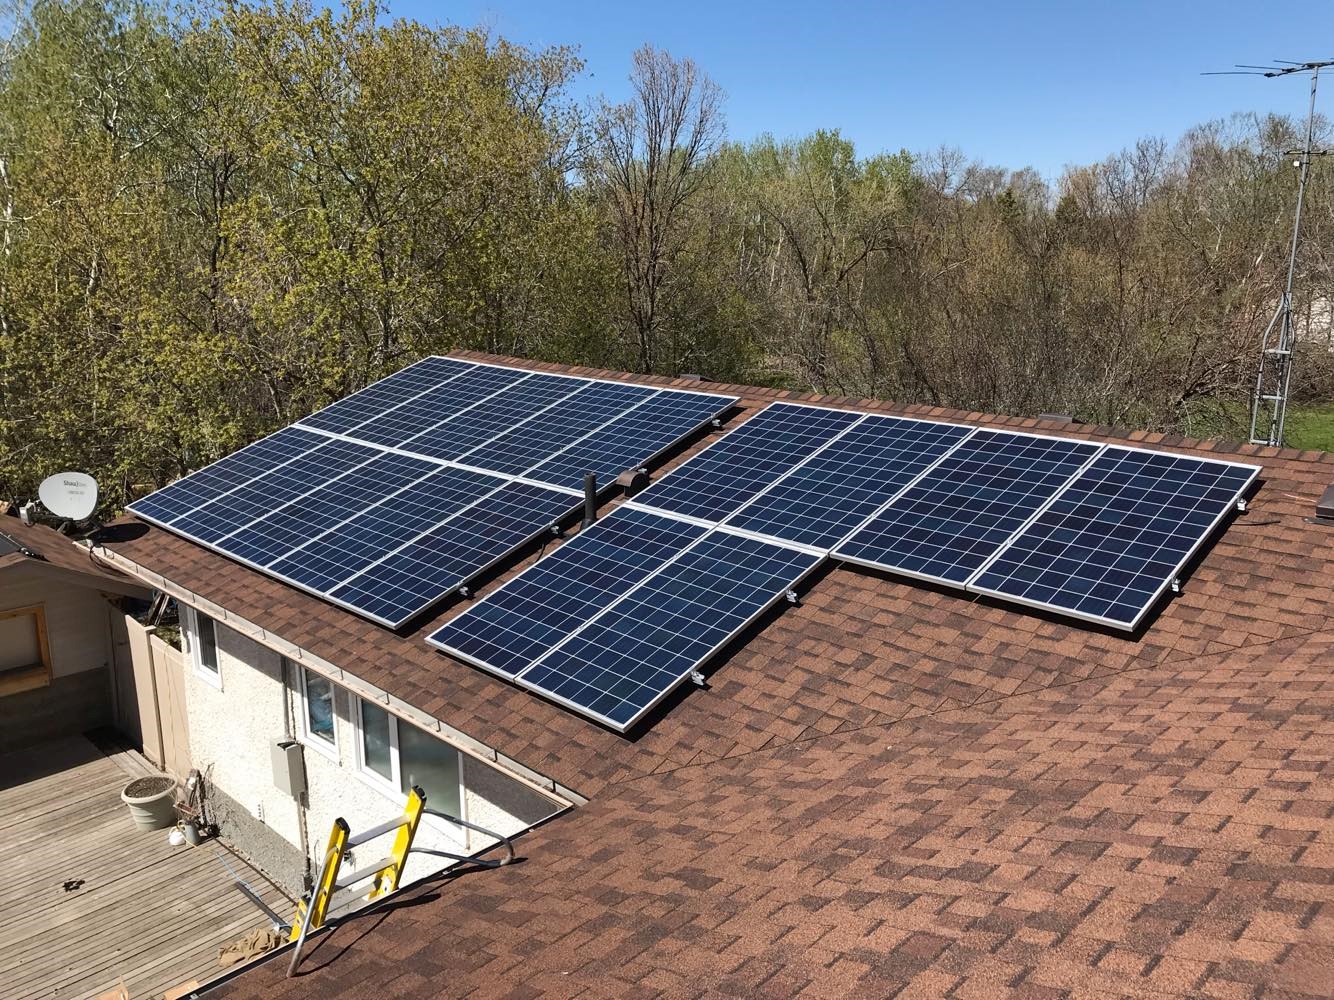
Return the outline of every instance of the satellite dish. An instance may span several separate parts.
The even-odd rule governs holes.
[[[55,516],[75,520],[83,520],[92,514],[97,504],[98,488],[96,481],[89,475],[80,472],[69,471],[58,473],[48,477],[40,484],[38,493],[42,504]]]

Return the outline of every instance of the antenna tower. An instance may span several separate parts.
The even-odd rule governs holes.
[[[1297,197],[1285,286],[1274,315],[1264,335],[1251,412],[1250,443],[1281,447],[1283,442],[1295,339],[1292,299],[1305,191],[1308,181],[1312,157],[1328,155],[1331,150],[1315,150],[1313,146],[1317,87],[1320,70],[1334,65],[1334,60],[1295,62],[1275,59],[1275,66],[1252,66],[1239,64],[1237,70],[1205,75],[1259,75],[1269,78],[1305,73],[1310,75],[1310,99],[1304,148],[1284,152],[1285,157],[1295,157],[1293,164],[1299,171]]]

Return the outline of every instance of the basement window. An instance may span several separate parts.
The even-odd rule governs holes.
[[[222,690],[222,681],[219,663],[215,621],[195,608],[189,608],[187,616],[189,627],[186,635],[189,651],[195,674],[218,689]]]
[[[338,761],[338,747],[335,720],[335,687],[332,681],[303,667],[299,667],[300,683],[298,714],[298,728],[302,742]]]
[[[457,750],[423,730],[399,719],[374,703],[358,699],[357,711],[358,735],[358,770],[373,786],[399,800],[416,784],[425,792],[428,807],[456,816],[461,816],[462,790],[462,772],[460,755]],[[442,822],[437,825],[457,838],[462,830]]]
[[[14,694],[50,685],[52,673],[44,612],[42,605],[37,605],[0,611],[0,695]]]

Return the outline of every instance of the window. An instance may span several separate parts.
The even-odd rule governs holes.
[[[15,693],[49,685],[51,677],[51,667],[43,606],[39,605],[0,611],[0,695]]]
[[[220,690],[222,685],[218,656],[215,621],[192,607],[189,611],[189,617],[192,623],[188,643],[195,673]]]
[[[335,722],[335,687],[332,681],[303,667],[294,666],[300,676],[300,694],[298,710],[298,726],[302,742],[338,760],[337,737]]]
[[[358,700],[359,732],[359,768],[376,786],[387,792],[405,794],[415,785],[425,791],[429,807],[459,817],[461,806],[461,765],[458,751],[425,731],[400,720],[373,703]],[[447,825],[451,832],[459,833],[452,825]]]

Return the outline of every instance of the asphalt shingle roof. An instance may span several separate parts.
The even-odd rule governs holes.
[[[683,689],[625,738],[428,648],[421,638],[461,608],[454,606],[398,636],[155,528],[110,546],[125,556],[350,671],[594,800],[522,840],[526,864],[419,889],[388,915],[360,917],[311,954],[307,975],[280,985],[281,969],[261,966],[228,988],[234,996],[379,995],[816,995],[993,996],[1138,995],[1334,995],[1334,786],[1330,750],[1334,729],[1334,529],[1310,522],[1315,500],[1334,477],[1334,456],[873,403],[862,408],[1124,442],[1261,463],[1265,472],[1251,503],[1187,575],[1185,587],[1135,636],[1100,630],[880,574],[831,564],[810,583],[799,606],[778,608],[715,660],[706,690]],[[772,397],[850,405],[847,401],[720,386],[745,396],[746,414]]]

